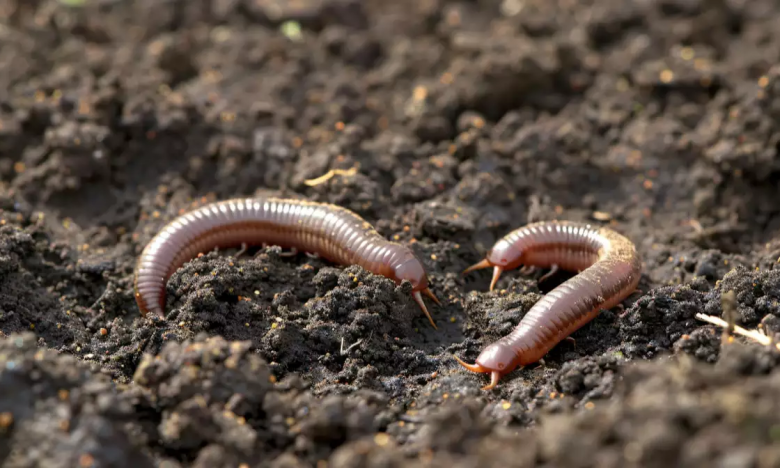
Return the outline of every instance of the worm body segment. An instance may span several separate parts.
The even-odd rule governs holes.
[[[166,282],[176,270],[199,253],[221,248],[266,244],[315,253],[330,261],[340,264],[358,264],[370,272],[390,278],[399,284],[404,280],[409,280],[413,288],[413,297],[433,326],[436,327],[420,295],[425,294],[438,304],[438,300],[429,289],[427,275],[422,263],[407,246],[385,240],[370,224],[353,212],[334,205],[287,199],[264,198],[260,199],[236,199],[208,204],[178,217],[163,228],[144,249],[137,264],[134,285],[136,302],[143,316],[150,312],[164,317]]]
[[[468,364],[455,357],[458,362],[470,371],[491,374],[491,382],[485,389],[494,389],[502,375],[509,373],[517,367],[537,362],[558,343],[597,316],[601,310],[616,306],[636,289],[642,270],[641,259],[634,244],[630,240],[611,229],[573,222],[558,221],[534,223],[517,229],[498,241],[488,253],[484,260],[466,269],[464,274],[477,269],[493,267],[494,271],[490,287],[492,292],[502,272],[522,265],[546,268],[555,267],[580,273],[557,287],[535,304],[510,334],[487,346],[481,353],[474,364]]]

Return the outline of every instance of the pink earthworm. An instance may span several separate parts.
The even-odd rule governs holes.
[[[550,292],[532,307],[510,334],[487,346],[480,354],[474,364],[468,364],[456,356],[456,360],[467,369],[474,372],[491,374],[491,382],[484,389],[494,389],[501,377],[518,367],[537,362],[561,341],[592,320],[603,310],[616,306],[636,289],[641,276],[642,262],[634,244],[627,238],[608,228],[563,221],[551,221],[531,224],[515,230],[498,241],[482,261],[464,270],[464,274],[477,269],[493,267],[493,275],[490,287],[491,292],[503,271],[510,270],[522,265],[546,268],[558,268],[579,273]]]
[[[438,300],[430,289],[424,265],[407,246],[386,240],[367,222],[355,213],[335,205],[288,199],[260,198],[256,199],[235,199],[208,204],[180,216],[169,223],[150,241],[143,251],[136,266],[134,288],[136,301],[143,316],[150,312],[164,317],[165,284],[176,270],[199,253],[221,248],[267,244],[315,253],[330,261],[340,264],[356,264],[375,274],[384,276],[400,284],[406,279],[412,284],[412,296],[432,325],[436,326],[422,299],[422,293],[438,304]]]

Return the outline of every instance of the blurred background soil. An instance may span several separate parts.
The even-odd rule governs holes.
[[[780,467],[779,353],[740,338],[721,343],[721,331],[694,318],[696,313],[722,315],[721,293],[735,291],[737,323],[750,329],[780,330],[780,183],[780,4],[770,0],[67,0],[0,0],[0,458],[4,467],[534,467]],[[273,246],[233,260],[227,252],[209,253],[185,265],[169,280],[166,321],[141,318],[132,294],[133,264],[152,235],[178,214],[208,201],[254,195],[293,197],[339,204],[360,214],[388,238],[409,244],[425,262],[442,307],[430,307],[440,329],[433,331],[405,289],[354,266],[338,266],[303,254],[288,258]],[[489,271],[459,276],[500,237],[526,222],[564,218],[611,226],[636,242],[646,265],[639,289],[619,307],[602,314],[537,364],[505,376],[496,390],[482,391],[487,378],[464,371],[451,356],[472,360],[486,344],[509,332],[539,298],[570,275],[560,273],[538,284],[542,272],[505,274],[495,292],[488,293]],[[306,183],[333,169],[346,170],[318,184]]]

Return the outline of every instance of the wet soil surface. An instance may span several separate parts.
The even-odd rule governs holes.
[[[5,467],[474,467],[497,466],[596,467],[780,467],[780,353],[741,338],[722,340],[721,331],[694,318],[697,313],[722,316],[722,293],[735,291],[737,324],[750,329],[780,331],[780,157],[780,15],[780,5],[770,0],[555,1],[337,0],[115,0],[59,1],[0,0],[0,457]],[[409,295],[410,289],[355,266],[340,266],[303,254],[288,256],[272,245],[233,259],[230,252],[209,252],[180,268],[168,282],[166,319],[141,317],[132,292],[134,261],[151,236],[178,214],[212,200],[261,194],[336,203],[360,214],[387,237],[409,245],[425,262],[441,307],[430,306],[439,330],[432,329]],[[485,345],[509,332],[536,301],[570,275],[559,273],[540,283],[542,272],[505,274],[492,293],[487,270],[460,277],[499,237],[529,221],[565,219],[610,226],[634,240],[645,262],[639,291],[562,342],[540,363],[506,375],[495,390],[482,391],[487,379],[459,368],[452,355],[472,361]],[[347,170],[319,183],[306,183],[333,169]]]

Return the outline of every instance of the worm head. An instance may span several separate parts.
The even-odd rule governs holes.
[[[481,352],[476,361],[477,365],[482,367],[491,371],[497,371],[503,374],[514,370],[517,355],[511,346],[499,341],[488,346]]]
[[[465,274],[475,270],[486,268],[493,267],[493,274],[490,285],[490,291],[493,291],[503,271],[513,269],[522,264],[522,252],[510,242],[505,239],[500,239],[488,253],[485,259],[478,263],[467,268],[462,274]]]
[[[411,254],[406,260],[402,262],[395,268],[394,272],[395,280],[399,283],[406,279],[411,283],[413,290],[412,296],[432,325],[435,329],[437,328],[434,321],[427,308],[422,298],[423,294],[432,299],[436,304],[440,305],[440,302],[428,286],[429,282],[423,264]]]
[[[503,270],[510,270],[516,268],[521,262],[522,251],[511,243],[505,239],[500,239],[488,253],[486,258],[491,265],[495,267],[499,267]]]
[[[394,272],[394,276],[399,283],[407,279],[411,284],[414,291],[421,291],[428,287],[428,279],[423,265],[417,258],[412,257],[396,266]]]
[[[482,389],[488,390],[494,388],[498,383],[501,376],[513,370],[516,366],[516,360],[517,356],[511,347],[498,341],[490,345],[483,350],[477,359],[475,364],[468,364],[456,357],[455,358],[461,365],[472,372],[487,373],[491,373],[491,383]]]

